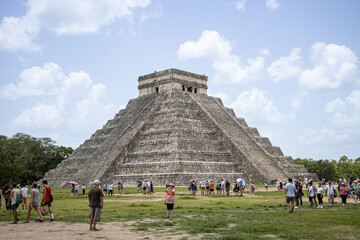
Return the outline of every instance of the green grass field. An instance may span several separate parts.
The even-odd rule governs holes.
[[[177,188],[176,202],[174,210],[176,217],[172,220],[165,220],[166,208],[164,201],[163,188],[155,188],[156,195],[145,196],[137,192],[135,188],[125,189],[128,193],[121,196],[105,197],[104,208],[102,212],[102,222],[125,222],[130,221],[135,222],[136,231],[143,231],[155,233],[170,232],[176,234],[186,233],[192,236],[200,236],[206,239],[212,238],[219,239],[307,239],[360,239],[360,207],[350,204],[343,208],[339,203],[333,208],[328,208],[325,199],[325,209],[310,209],[308,200],[304,197],[304,205],[291,214],[285,206],[284,192],[267,192],[259,191],[255,193],[256,197],[212,196],[191,196],[185,188],[181,189]],[[56,221],[73,222],[88,222],[88,205],[87,196],[71,197],[68,189],[59,189],[53,188],[54,201],[52,209],[54,210]],[[12,222],[12,214],[4,210],[4,206],[0,213],[0,221]],[[20,220],[25,220],[25,213],[20,211],[19,206]],[[256,190],[260,189],[264,186],[258,185]],[[36,216],[34,211],[32,218]]]

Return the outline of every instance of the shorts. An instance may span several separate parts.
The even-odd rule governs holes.
[[[174,206],[174,203],[170,204],[166,204],[167,206],[167,210],[173,210]]]
[[[295,198],[296,197],[286,197],[286,203],[294,202]]]
[[[314,197],[309,197],[309,200],[310,202],[313,201]]]
[[[42,204],[42,206],[46,206],[47,205],[50,209],[51,205],[51,202],[47,202],[47,203]]]
[[[215,191],[213,190],[215,189],[210,189],[211,192]]]
[[[205,190],[205,187],[201,187],[201,190]]]
[[[33,209],[38,210],[39,208],[39,206],[29,205],[28,210],[29,211],[31,211]]]
[[[22,201],[25,202],[27,199],[27,197],[22,197]]]
[[[13,204],[10,206],[10,210],[16,210],[18,208],[18,204]]]
[[[221,186],[221,190],[223,191],[224,190],[224,186]]]
[[[205,188],[208,190],[211,188],[207,187]]]
[[[146,187],[141,188],[144,190],[146,190]]]
[[[192,191],[196,191],[196,187],[194,187],[193,186]]]
[[[89,217],[91,221],[100,221],[101,217],[101,208],[95,207],[90,207],[90,212]]]

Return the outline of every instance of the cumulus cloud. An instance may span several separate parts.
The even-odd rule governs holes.
[[[240,10],[245,10],[245,6],[246,0],[242,0],[236,3],[236,8]]]
[[[35,105],[21,111],[13,122],[14,126],[18,129],[29,131],[42,130],[50,135],[54,132],[73,132],[77,132],[86,131],[90,128],[98,128],[106,120],[114,114],[115,108],[113,104],[104,102],[104,98],[106,95],[106,86],[100,83],[95,84],[88,73],[82,71],[65,74],[61,68],[57,64],[50,62],[41,67],[36,66],[24,70],[20,75],[20,80],[17,84],[11,83],[1,88],[1,96],[16,101],[25,101],[30,97],[37,102]]]
[[[280,3],[276,0],[267,0],[265,4],[265,6],[271,10],[275,10],[279,8],[280,7]]]
[[[277,60],[272,62],[270,66],[266,69],[270,77],[276,82],[278,82],[284,80],[295,78],[299,76],[301,72],[301,56],[299,55],[300,51],[300,48],[295,48],[291,51],[290,56],[282,57],[281,58]]]
[[[300,48],[294,48],[289,56],[282,57],[277,60],[273,61],[267,69],[269,76],[276,82],[291,79],[297,79],[299,85],[304,89],[310,90],[323,89],[336,89],[341,87],[348,83],[359,82],[360,78],[359,61],[354,52],[349,48],[343,45],[327,44],[319,42],[312,45],[311,50],[310,67],[306,68],[303,67],[304,63],[300,55]]]
[[[279,111],[273,102],[273,101],[267,99],[266,92],[262,91],[255,88],[250,91],[245,91],[238,95],[235,101],[229,105],[241,116],[244,116],[251,121],[259,123],[259,122],[266,121],[272,123],[277,123],[282,122],[286,120],[287,116]]]
[[[210,31],[203,31],[198,41],[186,41],[185,43],[181,44],[177,52],[179,59],[184,60],[196,58],[209,58],[213,63],[213,68],[215,69],[216,73],[213,79],[216,82],[240,83],[252,81],[259,79],[262,74],[264,66],[264,57],[260,56],[253,58],[248,58],[246,64],[242,63],[239,57],[232,53],[232,47],[230,42],[216,31]]]
[[[324,42],[314,43],[311,49],[312,51],[311,60],[314,66],[310,69],[305,69],[301,74],[298,80],[300,85],[309,89],[336,89],[348,82],[360,79],[358,64],[359,60],[351,49],[343,45],[330,44],[326,45]]]
[[[1,22],[0,27],[0,48],[12,51],[38,51],[42,48],[37,44],[33,42],[43,28],[55,33],[58,36],[72,34],[76,34],[95,33],[105,26],[110,24],[119,19],[123,19],[130,18],[136,9],[146,7],[150,4],[150,0],[120,0],[116,1],[102,0],[90,0],[86,1],[76,0],[28,0],[25,4],[27,8],[25,15],[21,17],[4,17]]]

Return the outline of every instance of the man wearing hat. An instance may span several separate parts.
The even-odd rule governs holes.
[[[99,186],[100,186],[101,182],[98,180],[93,181],[94,187],[89,191],[88,196],[90,211],[90,216],[89,214],[90,220],[90,232],[91,230],[96,231],[100,231],[96,227],[97,222],[100,221],[101,217],[101,210],[103,207],[103,197],[104,195],[102,191]]]
[[[326,187],[325,193],[328,197],[329,205],[329,207],[333,207],[334,205],[334,198],[336,194],[336,190],[334,186],[333,186],[331,181],[328,181],[328,185]]]

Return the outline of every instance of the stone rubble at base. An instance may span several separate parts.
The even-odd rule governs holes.
[[[174,69],[169,69],[139,77],[139,98],[130,100],[125,109],[121,110],[99,130],[98,130],[66,159],[59,164],[55,169],[49,171],[44,178],[48,180],[54,185],[62,187],[69,181],[75,181],[88,186],[95,179],[114,182],[120,181],[126,186],[136,186],[137,182],[146,179],[152,180],[156,186],[163,186],[170,182],[178,186],[183,186],[193,179],[212,179],[216,181],[222,179],[232,181],[239,177],[259,183],[265,181],[287,180],[290,176],[294,179],[306,177],[317,181],[316,175],[308,173],[304,166],[295,164],[292,158],[284,155],[279,147],[274,147],[268,138],[260,136],[256,128],[248,127],[244,118],[238,118],[232,108],[225,108],[220,98],[207,96],[207,76]]]

